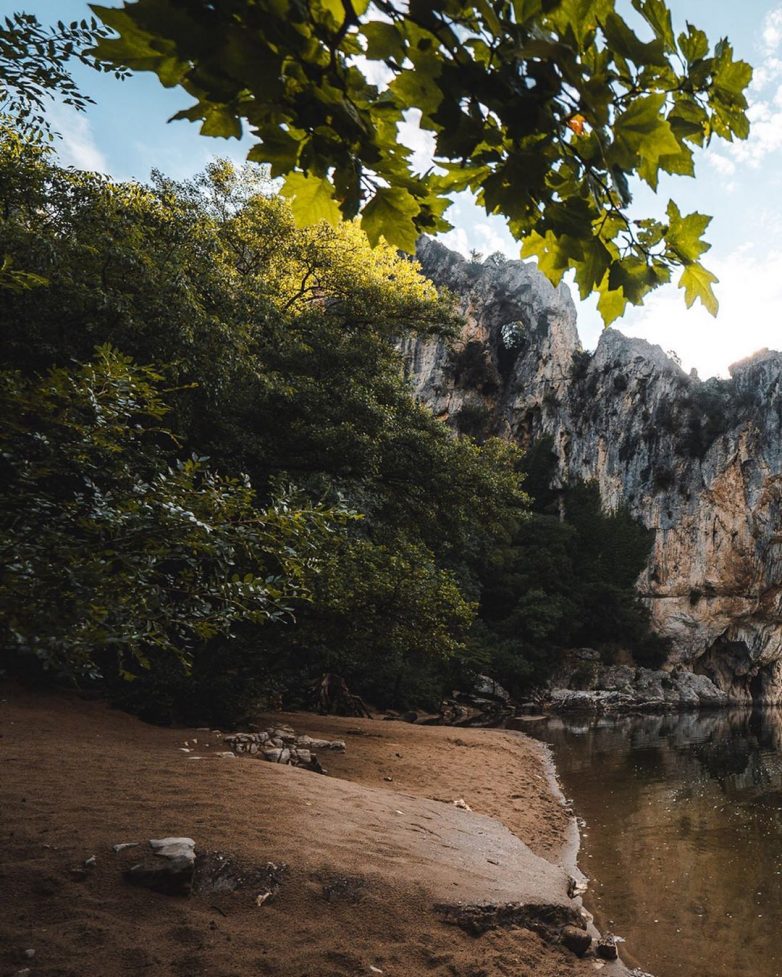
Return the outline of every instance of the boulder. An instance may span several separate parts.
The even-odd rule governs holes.
[[[504,703],[509,703],[511,700],[511,695],[497,682],[487,675],[479,674],[476,678],[473,688],[473,692],[476,696],[489,699],[497,700]]]
[[[609,933],[600,938],[597,943],[596,950],[596,955],[603,959],[612,961],[618,958],[617,942],[615,937]]]
[[[572,925],[569,925],[564,927],[561,933],[561,941],[564,946],[579,957],[583,957],[589,950],[592,944],[592,938],[586,930]]]
[[[161,839],[151,839],[148,844],[154,853],[127,869],[124,877],[131,883],[171,895],[190,895],[196,863],[195,842],[189,837],[166,837]]]

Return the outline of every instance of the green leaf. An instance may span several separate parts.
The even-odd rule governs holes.
[[[598,238],[594,238],[590,241],[585,243],[583,249],[583,259],[574,261],[575,273],[575,278],[582,300],[587,298],[602,281],[611,261],[611,255],[603,243]]]
[[[392,24],[379,21],[370,21],[362,26],[361,30],[367,42],[366,57],[371,60],[384,60],[388,58],[401,59],[404,55],[404,46],[402,37],[398,29]]]
[[[301,145],[301,139],[297,139],[281,128],[273,127],[267,127],[259,134],[263,141],[251,147],[246,157],[251,161],[269,164],[271,168],[270,175],[276,177],[284,175],[294,168],[297,164]]]
[[[580,241],[563,235],[559,236],[550,231],[546,231],[545,235],[541,235],[536,231],[532,231],[522,243],[521,258],[536,257],[539,270],[556,286],[560,283],[565,272],[570,266],[572,261],[582,259],[583,253]]]
[[[711,222],[711,217],[695,212],[683,217],[678,206],[673,200],[669,200],[667,211],[669,227],[666,237],[667,245],[683,263],[695,262],[703,253],[709,249],[710,245],[702,240],[702,235]]]
[[[433,54],[427,58],[418,57],[415,68],[400,72],[389,87],[398,102],[405,107],[414,106],[418,108],[426,115],[435,113],[443,100],[443,93],[436,81],[441,71],[442,63]]]
[[[675,51],[675,42],[670,11],[663,0],[632,0],[633,7],[641,14],[652,29],[658,39],[662,41],[667,51]]]
[[[688,22],[687,25],[687,34],[681,33],[678,39],[679,48],[690,65],[706,56],[709,50],[709,44],[707,36],[703,31],[695,27]]]
[[[302,227],[322,221],[337,225],[341,217],[338,205],[333,198],[331,185],[326,178],[294,172],[286,177],[281,193],[290,200],[291,207],[297,226]]]
[[[235,114],[226,105],[214,104],[205,109],[203,122],[200,130],[203,135],[227,138],[240,138],[242,134],[241,123]]]
[[[646,43],[641,41],[622,18],[613,12],[606,17],[603,27],[606,38],[613,52],[632,61],[638,66],[652,65],[663,66],[667,65],[667,59],[663,45],[659,39]]]
[[[712,316],[717,316],[719,304],[711,287],[720,280],[699,263],[696,262],[685,267],[679,280],[678,287],[685,289],[685,301],[688,308],[692,306],[697,298]]]
[[[746,62],[732,60],[732,49],[727,45],[726,52],[720,60],[719,66],[714,77],[714,89],[722,97],[736,104],[746,105],[744,94],[745,90],[751,82],[753,71],[752,67]]]
[[[618,163],[624,170],[632,170],[637,166],[639,175],[655,190],[657,186],[657,177],[661,157],[680,154],[681,149],[669,122],[661,114],[666,98],[663,93],[636,98],[626,110],[617,117],[615,124],[615,141],[610,150]]]
[[[597,306],[598,311],[602,318],[605,326],[609,326],[615,321],[623,316],[627,305],[627,301],[621,288],[612,290],[606,287],[601,286],[598,290],[599,296]]]
[[[706,134],[708,122],[708,116],[704,108],[689,96],[681,96],[676,99],[673,110],[669,113],[668,120],[677,138],[687,140],[697,145],[702,146]]]
[[[390,244],[410,253],[414,253],[418,234],[415,219],[420,210],[420,205],[412,195],[405,188],[379,188],[363,210],[360,224],[374,247],[382,236]]]
[[[90,52],[99,60],[139,70],[154,70],[165,87],[172,87],[180,83],[188,70],[189,65],[178,57],[176,45],[170,40],[157,37],[140,28],[137,24],[124,10],[94,5],[90,8],[100,16],[101,20],[119,34],[119,38],[105,38],[99,41]]]

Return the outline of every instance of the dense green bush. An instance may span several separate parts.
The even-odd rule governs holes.
[[[139,668],[148,669],[162,657],[188,663],[195,648],[216,635],[230,635],[236,621],[263,623],[293,617],[293,603],[307,595],[308,582],[329,550],[331,534],[348,515],[343,510],[297,500],[281,492],[268,505],[260,506],[247,479],[219,475],[197,456],[171,462],[177,446],[175,436],[162,425],[168,409],[160,394],[162,377],[108,347],[100,347],[92,361],[69,370],[54,367],[41,378],[29,380],[9,371],[0,374],[0,546],[7,556],[0,586],[0,632],[6,651],[19,657],[32,656],[44,668],[73,675],[96,675],[99,658],[113,660],[111,671],[130,676]]]

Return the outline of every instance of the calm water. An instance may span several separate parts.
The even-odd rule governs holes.
[[[776,710],[728,712],[590,720],[554,719],[535,728],[534,734],[552,745],[565,794],[573,799],[576,813],[585,820],[579,865],[592,880],[585,900],[599,927],[626,938],[622,958],[661,977],[782,977],[782,713]]]

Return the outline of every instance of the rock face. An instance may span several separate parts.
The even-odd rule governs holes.
[[[650,712],[728,705],[729,696],[704,675],[695,673],[679,665],[665,671],[625,665],[607,665],[602,663],[599,653],[592,649],[577,649],[565,656],[551,682],[551,689],[544,702],[547,710],[561,712],[585,712],[605,713],[628,710]]]
[[[430,239],[419,245],[419,259],[427,276],[457,294],[468,322],[453,353],[442,341],[408,340],[402,348],[415,394],[455,427],[478,436],[495,433],[527,444],[543,436],[551,437],[562,482],[580,479],[597,482],[606,509],[624,503],[655,535],[653,551],[637,587],[649,604],[655,629],[672,641],[667,667],[706,676],[733,701],[782,701],[782,353],[763,351],[732,367],[730,379],[704,381],[686,373],[661,348],[608,328],[593,355],[582,351],[578,338],[575,308],[565,285],[555,289],[529,264],[493,256],[482,263],[468,261]]]

